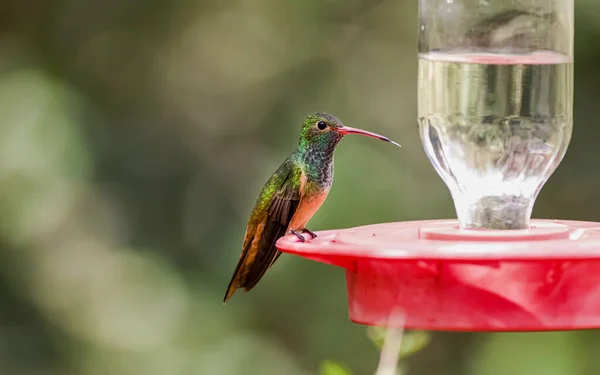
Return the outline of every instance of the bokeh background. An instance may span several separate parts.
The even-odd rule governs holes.
[[[101,0],[0,0],[0,375],[313,375],[325,358],[344,362],[357,374],[373,374],[379,355],[362,328],[347,321],[344,271],[284,254],[252,293],[239,293],[224,307],[221,300],[239,254],[247,216],[264,181],[295,146],[302,118],[313,111],[330,111],[350,125],[380,132],[402,143],[402,150],[360,137],[347,137],[336,154],[336,180],[328,200],[310,224],[313,231],[381,222],[456,217],[448,191],[427,160],[419,140],[416,122],[416,78],[417,2],[404,0],[229,0]],[[410,374],[463,375],[600,374],[600,334],[591,331],[538,334],[495,334],[435,333],[431,345],[408,361]],[[533,216],[600,221],[600,129],[597,118],[600,99],[600,3],[596,0],[576,0],[575,130],[566,158],[538,197]]]

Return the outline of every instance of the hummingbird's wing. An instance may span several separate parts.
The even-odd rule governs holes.
[[[236,289],[243,288],[247,291],[251,290],[260,280],[268,269],[278,257],[280,253],[275,246],[276,241],[286,234],[290,221],[297,209],[300,201],[301,182],[303,173],[301,167],[288,158],[271,177],[263,189],[257,201],[248,224],[242,248],[242,253],[227,290],[224,300],[225,303],[234,293]]]
[[[281,253],[275,246],[276,241],[286,234],[289,223],[296,211],[300,201],[300,188],[294,183],[284,183],[284,185],[274,196],[272,202],[258,248],[255,260],[252,264],[247,275],[243,286],[246,291],[251,290],[260,280],[268,269],[275,261]]]

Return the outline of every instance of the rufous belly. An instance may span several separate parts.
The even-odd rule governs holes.
[[[320,193],[315,193],[308,195],[302,197],[296,212],[292,218],[288,227],[288,233],[292,230],[300,230],[305,229],[308,222],[324,202],[328,195],[328,190]]]

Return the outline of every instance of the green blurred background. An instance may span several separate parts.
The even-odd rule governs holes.
[[[343,270],[284,255],[252,293],[238,293],[226,307],[220,303],[239,254],[247,216],[264,181],[295,146],[302,119],[314,110],[331,112],[349,124],[385,134],[403,144],[402,150],[359,137],[347,137],[336,154],[336,180],[328,200],[310,224],[313,231],[390,221],[456,217],[448,191],[427,160],[418,137],[416,121],[416,77],[417,1],[400,0],[289,0],[171,1],[161,0],[0,0],[0,375],[313,375],[324,358],[345,362],[358,374],[373,374],[379,355],[361,327],[348,321]],[[592,331],[539,334],[497,334],[435,333],[431,346],[408,360],[409,374],[464,375],[600,374],[600,335]],[[538,198],[534,217],[600,221],[600,182],[597,113],[600,101],[600,1],[576,0],[575,126],[569,152]]]

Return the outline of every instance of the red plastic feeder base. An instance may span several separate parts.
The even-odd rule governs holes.
[[[531,229],[504,231],[474,230],[460,230],[455,220],[439,220],[381,224],[341,230],[318,232],[318,238],[301,243],[294,235],[281,238],[276,245],[281,251],[345,268],[346,272],[350,319],[359,324],[387,326],[393,312],[400,308],[405,314],[405,327],[411,329],[458,331],[540,331],[600,328],[600,222],[533,220]]]

